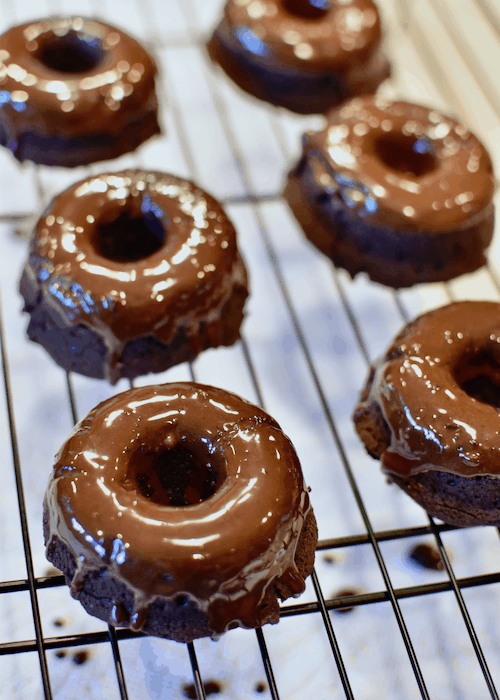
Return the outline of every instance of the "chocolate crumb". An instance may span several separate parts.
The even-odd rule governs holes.
[[[219,682],[212,680],[203,683],[204,687],[206,697],[207,696],[222,693],[222,687]],[[185,696],[191,700],[197,700],[196,688],[194,684],[190,683],[183,686],[183,692]]]
[[[61,659],[66,657],[66,652],[63,650],[58,650],[55,654],[56,658]]]
[[[53,625],[56,627],[64,627],[66,623],[65,623],[64,619],[60,618],[55,618],[57,619],[53,620]]]
[[[72,660],[75,665],[82,665],[88,661],[89,657],[89,652],[85,650],[81,650],[83,651],[79,651],[74,654]]]
[[[191,700],[197,700],[197,694],[196,689],[194,684],[183,685],[183,692],[185,697],[190,699]]]
[[[323,556],[323,560],[326,564],[331,565],[335,564],[336,562],[336,557],[332,554],[326,554]]]
[[[420,567],[436,571],[444,569],[438,550],[434,546],[427,544],[420,544],[413,547],[410,551],[408,555],[410,562]]]
[[[260,694],[264,693],[267,689],[267,685],[262,681],[259,681],[255,686],[255,692]]]
[[[344,588],[336,592],[332,597],[335,598],[358,595],[362,592],[355,589]],[[340,614],[345,614],[349,613],[354,610],[354,606],[348,606],[334,609],[334,612]]]

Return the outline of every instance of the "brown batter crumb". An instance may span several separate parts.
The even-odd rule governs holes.
[[[90,656],[89,652],[85,650],[81,650],[81,651],[76,652],[73,656],[72,660],[75,665],[82,665],[87,662]]]
[[[420,544],[413,547],[409,552],[408,557],[411,562],[422,568],[438,571],[439,570],[443,570],[443,565],[438,551],[434,546],[427,544]]]
[[[362,592],[355,589],[345,588],[337,591],[332,597],[335,598],[358,595]],[[354,610],[354,606],[347,606],[343,607],[334,609],[334,613],[344,614],[352,612]]]
[[[206,696],[222,693],[222,687],[219,681],[211,680],[203,683]],[[191,700],[197,700],[197,694],[195,685],[193,683],[189,684],[185,684],[183,687],[183,692],[186,698],[188,698]]]
[[[331,565],[335,564],[336,562],[336,557],[332,554],[326,554],[323,556],[323,560],[326,564]]]

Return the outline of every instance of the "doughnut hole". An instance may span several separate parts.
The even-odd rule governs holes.
[[[102,47],[100,39],[94,36],[85,34],[81,32],[70,31],[62,36],[57,36],[53,34],[46,35],[38,41],[38,49],[34,57],[48,68],[61,73],[72,74],[87,73],[96,69],[102,62],[105,52]]]
[[[225,472],[217,456],[181,442],[171,448],[155,449],[145,446],[136,451],[130,460],[124,487],[135,490],[143,497],[156,504],[176,507],[194,505],[210,498],[220,487],[224,479]]]
[[[477,348],[472,348],[461,356],[454,369],[454,377],[461,389],[474,399],[500,409],[500,346],[494,344]]]
[[[437,165],[437,161],[431,150],[431,146],[428,141],[403,134],[390,132],[383,134],[377,134],[373,144],[375,155],[386,167],[410,177],[422,177],[434,171]]]
[[[283,0],[283,6],[286,11],[291,14],[298,17],[308,19],[319,19],[326,15],[332,6],[331,0]]]
[[[152,255],[164,245],[166,238],[166,231],[161,219],[162,213],[144,205],[140,214],[125,209],[115,220],[97,226],[94,243],[97,253],[108,260],[123,263],[139,261]]]

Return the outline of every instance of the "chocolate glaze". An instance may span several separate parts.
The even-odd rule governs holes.
[[[223,330],[222,308],[236,288],[246,288],[246,272],[236,246],[236,232],[217,201],[190,182],[162,173],[131,170],[91,177],[76,184],[55,198],[37,224],[21,283],[27,310],[42,302],[60,327],[85,325],[95,331],[104,342],[108,353],[106,364],[107,378],[113,383],[120,377],[120,357],[127,342],[140,337],[154,335],[161,343],[169,344],[181,327],[195,355],[200,351],[198,336],[200,324],[207,324],[213,347],[221,343]],[[159,247],[137,260],[137,249],[128,261],[113,251],[114,260],[102,253],[103,239],[98,232],[107,231],[122,215],[138,222],[147,217],[159,238]]]
[[[53,536],[62,540],[75,555],[76,569],[70,586],[73,597],[79,597],[86,575],[106,568],[133,592],[134,603],[131,611],[117,605],[112,623],[140,630],[146,622],[149,605],[156,600],[179,600],[179,596],[195,602],[207,616],[214,634],[219,634],[233,626],[254,627],[261,624],[259,605],[273,581],[279,576],[296,596],[304,590],[304,581],[294,562],[295,551],[310,504],[295,450],[276,422],[263,411],[226,391],[192,383],[177,383],[133,389],[103,402],[76,426],[58,454],[46,495],[47,522],[46,543],[49,552]],[[179,444],[216,469],[218,476],[215,493],[204,501],[183,507],[167,506],[152,501],[143,494],[136,481],[136,461],[144,451],[166,455]]]
[[[223,17],[209,45],[211,55],[241,87],[258,97],[301,113],[323,111],[354,95],[374,91],[382,80],[389,76],[389,66],[381,51],[381,29],[378,11],[372,0],[352,0],[348,6],[335,0],[314,6],[307,0],[263,0],[256,3],[249,0],[228,0]],[[306,87],[309,76],[312,91],[309,97],[310,107],[302,100],[301,87]],[[252,73],[257,81],[259,76],[270,86],[261,88],[249,78]],[[246,75],[239,75],[236,69],[239,62]],[[298,84],[293,84],[294,76]]]
[[[289,174],[285,197],[308,238],[339,267],[344,267],[352,276],[365,271],[372,280],[398,288],[424,282],[446,280],[477,269],[485,264],[485,251],[491,240],[494,228],[494,208],[492,200],[495,186],[490,157],[478,139],[455,120],[420,106],[401,102],[389,102],[370,96],[355,99],[329,115],[326,128],[318,133],[306,133],[303,139],[303,154],[297,165]]]
[[[322,71],[335,68],[344,73],[354,72],[371,60],[381,41],[381,29],[379,16],[375,4],[370,0],[353,0],[348,4],[333,1],[327,10],[322,12],[315,18],[306,18],[298,11],[290,11],[294,3],[278,0],[262,0],[257,7],[249,1],[228,0],[224,10],[224,23],[242,41],[245,37],[242,31],[251,32],[261,43],[261,50],[255,53],[263,59],[273,54],[279,61],[287,65],[310,71]],[[303,0],[301,4],[307,7],[309,1]]]
[[[0,125],[4,144],[20,159],[28,158],[43,163],[43,154],[23,142],[52,137],[56,140],[66,138],[71,146],[78,138],[93,144],[92,137],[103,140],[104,154],[108,154],[105,134],[119,140],[132,126],[137,133],[144,129],[144,138],[129,136],[136,141],[133,147],[160,130],[156,121],[157,102],[155,92],[156,67],[151,57],[136,40],[114,27],[93,19],[78,17],[46,19],[14,27],[0,37]],[[101,159],[95,151],[87,159],[84,154],[79,154],[80,162],[60,162],[71,166]],[[129,150],[124,145],[121,151]]]
[[[490,393],[470,392],[470,383],[482,377],[480,384],[500,385],[500,303],[467,301],[454,303],[423,315],[407,326],[396,338],[382,359],[374,366],[354,416],[358,432],[373,456],[380,458],[383,470],[399,479],[406,479],[422,472],[435,471],[467,477],[500,475],[500,410],[490,402]],[[385,437],[370,445],[370,434],[382,433],[381,422],[385,428]]]
[[[305,134],[303,142],[304,154],[301,167],[308,166],[308,195],[313,197],[322,194],[336,199],[354,216],[369,224],[411,231],[431,230],[437,232],[460,228],[473,220],[484,219],[491,210],[495,185],[491,160],[487,151],[476,137],[454,119],[418,105],[402,102],[388,102],[377,97],[356,98],[331,114],[326,128],[322,132]]]

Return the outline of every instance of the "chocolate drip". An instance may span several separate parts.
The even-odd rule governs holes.
[[[111,615],[110,613],[111,623],[115,626],[121,626],[129,619],[128,612],[123,604],[119,603],[114,603],[111,609]]]
[[[82,590],[87,572],[84,566],[80,565],[76,570],[70,584],[70,588],[71,594],[74,598],[78,598]]]

